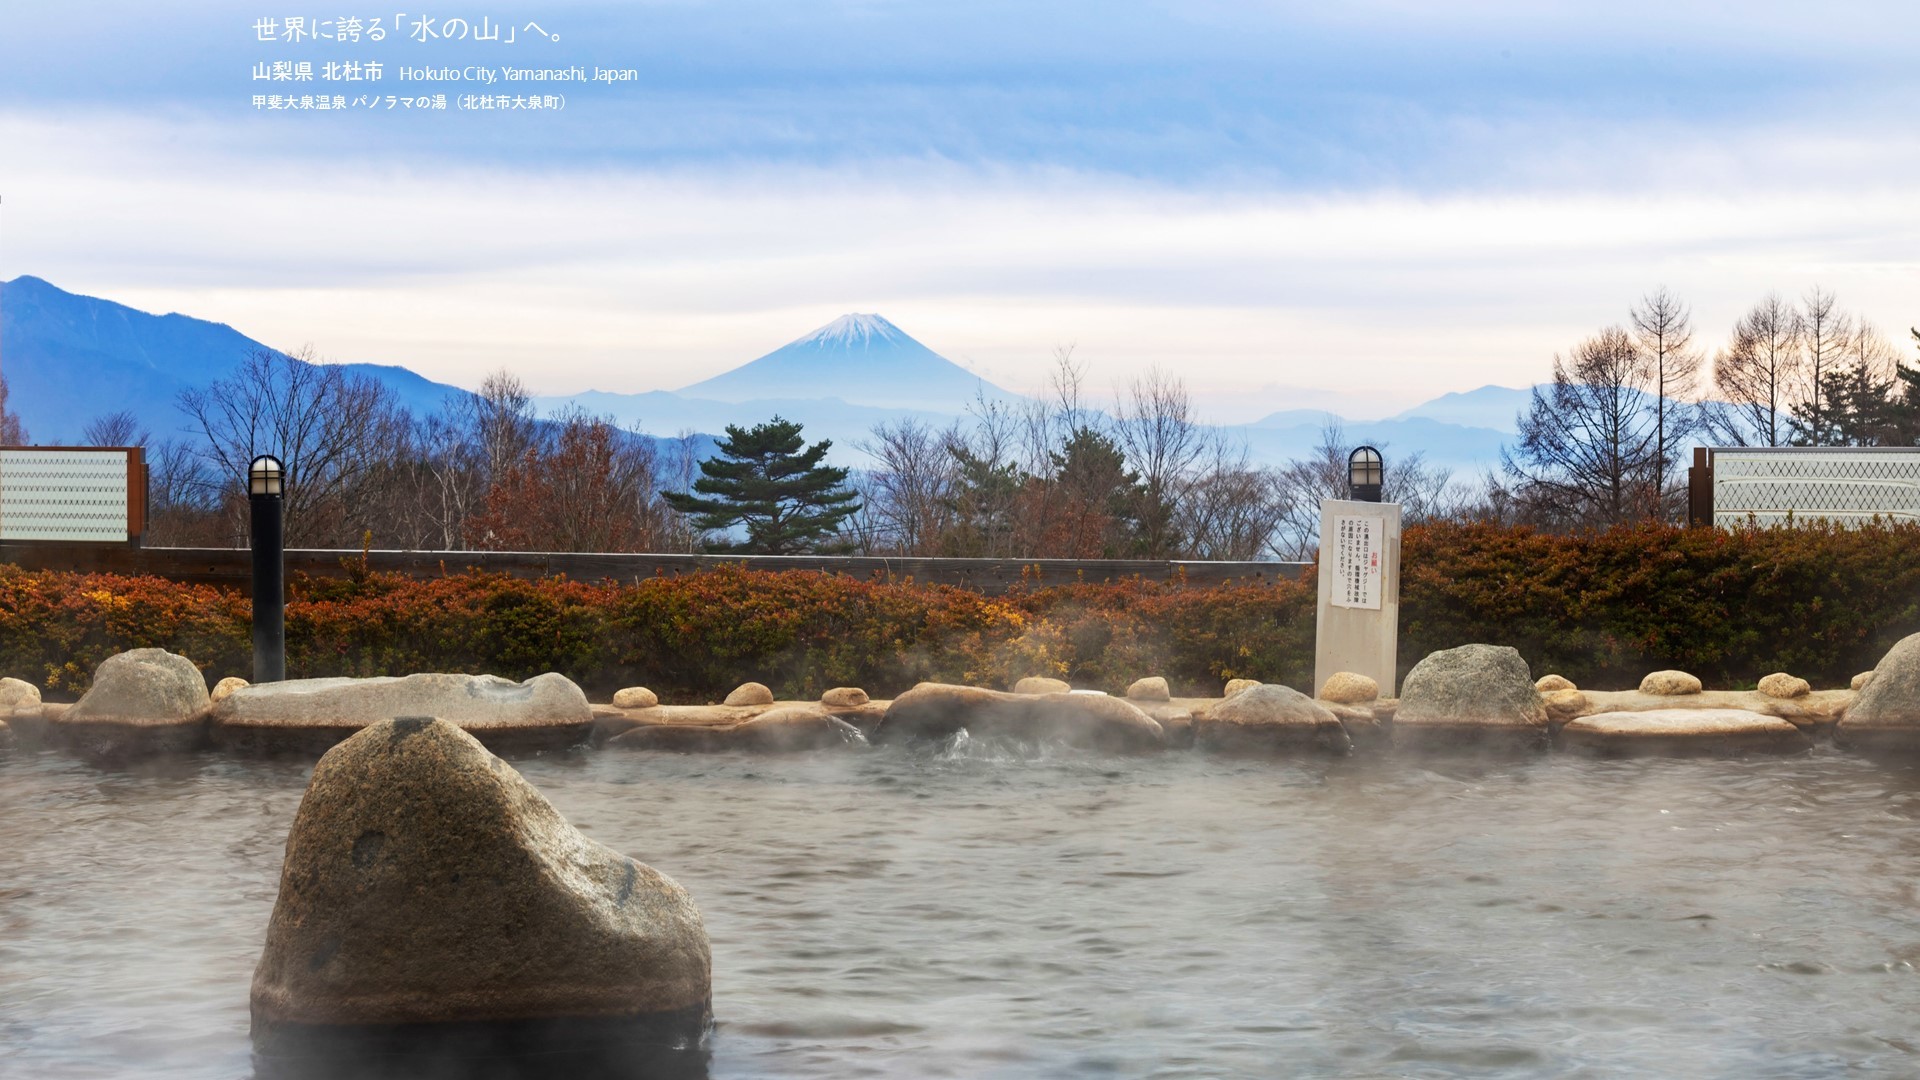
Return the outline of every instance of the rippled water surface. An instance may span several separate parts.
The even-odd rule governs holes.
[[[1920,1075],[1920,878],[1920,774],[1828,753],[1792,760],[1591,762],[1556,756],[1503,764],[1261,763],[1176,754],[1137,758],[997,754],[968,747],[783,758],[693,757],[605,752],[519,760],[515,764],[587,833],[678,878],[703,909],[715,949],[713,1077],[1813,1076]],[[282,845],[310,766],[207,758],[136,772],[107,772],[50,754],[0,759],[0,1076],[249,1076],[246,993],[276,889]]]

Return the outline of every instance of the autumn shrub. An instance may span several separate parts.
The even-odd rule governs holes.
[[[94,668],[108,656],[131,648],[162,647],[188,656],[208,670],[237,671],[251,662],[250,605],[243,595],[209,586],[180,584],[157,578],[24,571],[0,564],[0,673],[34,682],[55,695],[76,693],[88,687]]]
[[[1920,526],[1881,524],[1849,529],[1817,522],[1788,528],[1693,529],[1651,524],[1566,535],[1484,525],[1443,524],[1410,528],[1404,538],[1400,654],[1401,672],[1431,650],[1473,641],[1515,646],[1538,674],[1554,670],[1591,689],[1632,687],[1646,671],[1673,666],[1697,674],[1710,686],[1749,686],[1769,672],[1787,670],[1823,686],[1844,686],[1852,673],[1871,668],[1894,642],[1920,628]]]
[[[623,685],[649,685],[669,701],[716,700],[746,678],[766,682],[782,695],[809,698],[834,685],[857,685],[884,697],[928,679],[1005,686],[1030,673],[1066,678],[1078,686],[1117,691],[1144,674],[1164,675],[1178,694],[1213,694],[1227,678],[1251,678],[1307,688],[1312,679],[1315,579],[1207,586],[1141,581],[1016,589],[994,597],[960,588],[814,572],[768,572],[728,567],[626,583],[521,578],[472,572],[422,579],[360,571],[341,578],[296,577],[287,608],[289,671],[297,677],[470,670],[519,679],[553,669],[601,696]],[[1413,527],[1405,535],[1401,600],[1400,672],[1431,651],[1474,641],[1514,645],[1538,674],[1554,670],[1592,688],[1628,687],[1654,667],[1683,667],[1714,686],[1750,685],[1767,672],[1783,669],[1829,687],[1872,665],[1896,639],[1920,628],[1920,529],[1912,526],[1721,530],[1642,526],[1568,536],[1492,526],[1445,524]],[[248,599],[235,591],[150,578],[24,571],[0,565],[0,673],[31,679],[55,695],[82,692],[100,659],[129,647],[158,646],[187,655],[214,677],[248,674],[251,654]]]

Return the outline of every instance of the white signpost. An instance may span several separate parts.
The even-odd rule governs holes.
[[[1343,671],[1369,676],[1379,685],[1382,696],[1395,695],[1401,528],[1401,507],[1397,504],[1323,499],[1321,510],[1314,693],[1335,673]]]

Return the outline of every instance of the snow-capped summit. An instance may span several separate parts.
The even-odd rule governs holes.
[[[877,314],[863,313],[851,313],[839,317],[792,344],[815,343],[841,345],[849,347],[870,347],[876,338],[884,342],[911,341],[908,337],[887,319]]]
[[[678,390],[684,397],[732,402],[778,399],[837,399],[861,405],[959,411],[980,392],[995,400],[1010,397],[1008,393],[932,351],[879,314],[846,314],[773,352],[730,371]]]

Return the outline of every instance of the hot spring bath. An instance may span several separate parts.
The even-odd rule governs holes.
[[[1920,771],[1824,751],[1789,759],[1591,761],[1563,754],[1493,764],[1387,759],[1278,763],[1191,755],[1000,754],[967,743],[944,752],[910,749],[768,758],[588,753],[519,758],[513,763],[588,835],[670,873],[694,894],[714,947],[712,1077],[1397,1076],[1906,1076],[1916,1071],[1920,938],[1913,870],[1920,847]],[[312,764],[201,756],[130,771],[105,771],[48,752],[0,759],[0,1075],[28,1077],[237,1077],[251,1072],[247,989],[274,898],[286,834]]]

